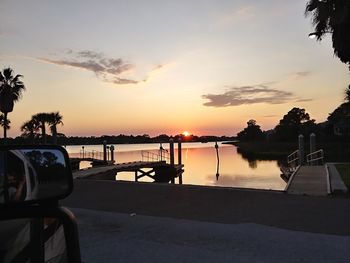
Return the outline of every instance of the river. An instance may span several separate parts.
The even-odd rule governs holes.
[[[281,179],[279,167],[276,161],[272,161],[258,160],[249,162],[238,153],[236,147],[219,143],[219,166],[218,166],[215,143],[182,143],[182,162],[184,165],[183,184],[211,186],[236,187],[262,189],[284,190],[286,183]],[[156,153],[159,151],[159,144],[124,144],[122,145],[115,145],[114,156],[117,163],[136,161],[142,160],[141,151],[150,151]],[[72,157],[77,156],[82,153],[82,146],[66,146],[68,152]],[[134,173],[128,172],[118,173],[116,180],[134,180]],[[87,154],[92,151],[102,151],[102,145],[84,145],[84,153]],[[177,145],[175,142],[175,162],[177,162]],[[90,164],[86,162],[81,164],[81,168],[86,168]],[[169,144],[163,144],[163,149],[169,149]],[[153,181],[149,178],[143,178],[139,181]]]

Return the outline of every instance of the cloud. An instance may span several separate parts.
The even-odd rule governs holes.
[[[245,21],[254,18],[256,13],[256,9],[254,6],[248,5],[246,6],[242,6],[238,8],[236,8],[232,11],[222,15],[218,21],[220,25],[229,25],[239,21]]]
[[[96,76],[104,81],[120,85],[132,84],[136,84],[147,80],[147,78],[143,80],[138,80],[126,78],[121,76],[122,74],[127,72],[131,70],[135,67],[133,64],[126,62],[121,58],[109,58],[105,57],[103,53],[99,53],[94,51],[84,50],[76,52],[68,49],[65,53],[71,57],[67,59],[59,59],[39,58],[39,60],[50,63],[63,66],[68,66],[86,70],[93,72],[97,75]]]
[[[219,107],[237,106],[244,105],[254,104],[258,103],[277,104],[281,104],[286,103],[291,101],[295,101],[306,100],[297,97],[291,92],[278,90],[267,86],[264,84],[258,84],[260,85],[249,86],[235,87],[231,87],[225,92],[221,94],[208,94],[201,96],[208,101],[203,104],[204,106]]]
[[[288,77],[291,77],[293,79],[298,79],[308,77],[313,73],[310,71],[298,71],[300,72],[295,72],[288,75]]]
[[[303,71],[299,72],[296,72],[295,75],[301,77],[305,77],[310,75],[311,73],[311,71]]]
[[[296,100],[296,102],[308,102],[313,100],[311,99],[300,99]]]
[[[147,80],[145,79],[146,80],[136,81],[137,80],[128,79],[120,78],[116,77],[116,78],[113,79],[115,80],[109,81],[107,82],[111,82],[115,84],[122,84],[120,85],[127,84],[136,84],[141,82],[145,82]]]
[[[0,37],[5,37],[6,35],[6,34],[0,27]]]
[[[279,115],[265,115],[261,117],[267,118],[270,118],[279,117]]]

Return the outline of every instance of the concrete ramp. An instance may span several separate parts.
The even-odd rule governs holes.
[[[328,181],[327,174],[325,166],[301,166],[293,176],[291,177],[286,189],[285,189],[288,194],[313,195],[314,196],[324,196],[328,195]]]

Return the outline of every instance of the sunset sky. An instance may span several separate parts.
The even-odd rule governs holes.
[[[0,69],[10,66],[18,74],[22,74],[26,89],[22,99],[16,104],[13,112],[8,115],[11,122],[10,137],[20,135],[20,126],[35,113],[58,111],[63,115],[64,126],[58,129],[67,135],[146,134],[153,136],[164,133],[175,135],[184,131],[199,135],[233,135],[246,126],[247,119],[255,119],[264,130],[273,128],[292,107],[304,107],[317,122],[322,122],[342,102],[345,89],[349,83],[349,69],[334,56],[329,36],[320,42],[307,38],[312,29],[309,18],[304,18],[305,0],[228,0],[173,1],[163,0],[138,1],[104,0],[97,1],[45,0],[1,0],[0,7]]]

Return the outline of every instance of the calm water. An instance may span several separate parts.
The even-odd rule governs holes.
[[[187,184],[213,186],[240,187],[248,188],[269,189],[280,190],[284,189],[286,184],[280,177],[280,172],[276,161],[261,161],[249,162],[237,153],[235,146],[219,144],[219,167],[217,167],[217,162],[216,151],[214,147],[214,143],[182,143],[182,162],[184,165],[183,183]],[[134,161],[141,161],[141,150],[151,151],[156,153],[159,148],[159,144],[135,144],[131,145],[115,145],[115,159],[118,163]],[[117,174],[117,180],[134,180],[134,172],[126,172]],[[67,150],[72,157],[77,156],[82,149],[82,146],[67,146]],[[86,152],[93,151],[102,151],[102,145],[94,145],[90,146],[84,146]],[[89,167],[89,163],[81,163],[81,168]],[[177,144],[175,144],[175,160],[177,163]],[[163,148],[168,149],[170,144],[163,144]],[[153,181],[150,179],[144,178],[140,181]],[[219,175],[217,179],[217,169]]]

